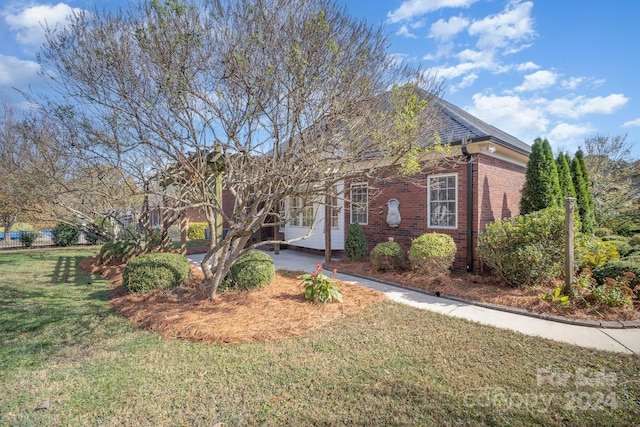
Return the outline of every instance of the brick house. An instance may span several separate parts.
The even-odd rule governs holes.
[[[345,197],[336,197],[331,212],[331,250],[343,251],[346,231],[352,221],[362,224],[370,250],[378,243],[393,239],[405,250],[409,249],[412,239],[426,232],[446,233],[453,238],[457,246],[454,269],[476,270],[480,265],[474,253],[479,233],[489,223],[497,219],[517,215],[519,211],[520,192],[525,180],[526,165],[530,152],[530,145],[484,122],[444,100],[439,101],[445,127],[440,133],[440,140],[451,145],[451,154],[446,162],[410,182],[401,180],[381,181],[356,180],[339,185],[336,191]],[[290,245],[304,250],[325,251],[324,208],[320,205],[299,209],[293,199],[287,203],[287,212],[298,212],[297,216],[288,219],[283,231],[286,239],[307,235],[311,228],[311,236]]]

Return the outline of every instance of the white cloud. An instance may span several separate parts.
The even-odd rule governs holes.
[[[472,73],[465,76],[464,77],[460,83],[451,87],[451,92],[454,93],[461,89],[472,86],[475,81],[479,76],[475,73]]]
[[[540,68],[538,65],[533,62],[529,61],[528,62],[519,64],[516,66],[516,70],[522,72],[536,70]]]
[[[590,124],[580,124],[560,123],[551,130],[547,136],[550,142],[557,141],[557,144],[565,144],[570,141],[583,140],[587,136],[595,132],[597,130]]]
[[[459,16],[454,16],[447,21],[440,19],[431,26],[429,37],[445,41],[452,39],[455,35],[459,33],[469,26],[469,19]]]
[[[640,118],[637,118],[637,119],[625,122],[623,125],[623,127],[640,127]]]
[[[612,94],[605,97],[600,96],[591,98],[587,98],[584,96],[579,96],[570,99],[566,98],[561,98],[550,101],[547,108],[550,113],[563,117],[573,118],[575,119],[588,114],[603,114],[607,115],[613,113],[627,103],[629,99],[625,96],[621,94]]]
[[[535,34],[533,27],[533,20],[531,17],[532,2],[525,2],[523,3],[510,3],[503,12],[473,22],[469,27],[469,34],[475,36],[479,37],[477,45],[480,49],[490,49],[501,48],[506,49],[508,53],[515,52],[521,49],[527,45],[520,45],[520,43],[530,40]]]
[[[563,80],[561,84],[562,84],[563,88],[569,89],[571,90],[575,89],[579,86],[585,81],[585,77],[571,77],[571,78]]]
[[[0,54],[0,87],[22,87],[39,78],[38,73],[40,66],[35,62],[21,59],[11,56],[5,56]]]
[[[524,81],[522,85],[516,87],[515,90],[520,92],[525,91],[533,91],[546,88],[552,86],[556,83],[558,76],[556,73],[549,71],[541,70],[534,73],[525,76]]]
[[[45,34],[44,27],[54,27],[58,24],[64,22],[66,18],[74,12],[79,13],[81,9],[72,7],[63,3],[59,3],[55,5],[40,5],[25,7],[20,10],[12,12],[5,12],[4,17],[10,29],[16,32],[15,38],[17,42],[25,46],[36,47],[40,46],[45,40]]]
[[[407,20],[410,20],[421,15],[444,8],[459,8],[468,7],[478,0],[405,0],[398,8],[387,15],[388,19],[391,23],[395,23]]]
[[[417,36],[410,31],[408,25],[404,24],[402,25],[401,25],[397,32],[395,34],[397,35],[406,37],[411,38],[417,38]]]

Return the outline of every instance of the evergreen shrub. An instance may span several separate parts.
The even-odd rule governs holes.
[[[146,293],[158,289],[162,289],[176,287],[187,283],[190,278],[190,269],[189,262],[186,257],[176,253],[152,253],[133,258],[127,264],[123,273],[123,285],[127,292],[140,293]]]

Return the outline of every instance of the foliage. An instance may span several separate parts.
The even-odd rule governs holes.
[[[309,300],[318,301],[322,303],[327,303],[335,300],[339,302],[343,302],[343,297],[339,289],[334,281],[330,280],[327,276],[322,273],[323,268],[321,264],[316,264],[316,271],[310,274],[306,273],[297,277],[302,280],[301,284],[304,288],[304,294],[306,299]],[[332,274],[336,274],[336,270],[334,270]]]
[[[275,269],[273,259],[266,253],[261,251],[251,250],[243,254],[232,266],[229,272],[221,285],[222,289],[227,289],[233,287],[244,290],[257,289],[263,288],[271,283],[275,275]]]
[[[55,246],[71,246],[77,244],[80,236],[80,232],[76,226],[61,222],[54,227],[52,231],[53,235],[53,242]]]
[[[632,247],[640,246],[640,234],[635,234],[629,238],[628,242]]]
[[[22,231],[20,232],[20,236],[19,238],[21,243],[26,247],[31,247],[38,237],[39,236],[39,232],[33,231]]]
[[[606,279],[610,278],[616,280],[614,281],[628,280],[627,285],[635,294],[636,298],[640,298],[640,260],[636,259],[622,259],[618,260],[613,260],[598,268],[593,270],[593,276],[601,287],[606,284]],[[625,276],[626,273],[632,273],[633,277]]]
[[[406,255],[397,242],[392,241],[377,243],[369,255],[374,268],[378,271],[387,271],[402,270],[404,267]]]
[[[613,231],[609,228],[603,227],[599,227],[594,230],[594,235],[601,238],[613,234]]]
[[[193,240],[205,240],[205,231],[209,226],[207,222],[190,222],[189,227],[187,235],[188,239]]]
[[[105,265],[112,264],[121,264],[126,262],[138,255],[141,251],[141,247],[137,242],[130,240],[121,240],[123,241],[107,242],[101,247],[99,255],[100,263]]]
[[[558,206],[562,206],[562,192],[559,181],[557,167],[548,140],[537,138],[533,144],[531,153],[527,165],[527,169],[525,177],[525,183],[522,189],[522,196],[520,202],[520,214],[526,214],[550,207]]]
[[[592,233],[596,225],[594,210],[594,204],[593,197],[590,191],[590,182],[588,173],[586,168],[583,153],[579,149],[572,160],[571,167],[572,176],[576,193],[578,209],[582,224],[582,231],[588,234]]]
[[[616,247],[613,243],[604,241],[598,237],[587,235],[580,235],[576,240],[576,246],[581,248],[580,268],[585,268],[594,269],[600,267],[609,261],[619,259],[620,255]]]
[[[145,252],[149,253],[152,252],[161,251],[165,248],[170,247],[171,241],[168,233],[163,233],[162,230],[155,229],[151,229],[148,233],[147,241],[145,247]]]
[[[560,153],[556,159],[556,162],[558,173],[559,182],[562,196],[576,198],[576,193],[571,174],[570,163],[569,156],[565,153]]]
[[[457,248],[455,243],[449,235],[441,233],[426,233],[412,240],[408,255],[409,260],[412,268],[422,273],[437,275],[445,272],[450,268],[454,261]]]
[[[628,306],[632,305],[632,298],[634,295],[632,291],[629,287],[630,282],[636,277],[633,273],[624,273],[622,277],[618,279],[608,278],[605,279],[603,285],[596,286],[591,289],[591,296],[595,302],[607,305],[613,307]]]
[[[136,257],[128,261],[123,272],[123,285],[126,292],[145,293],[158,289],[162,289],[180,286],[187,283],[190,278],[190,265],[188,260],[184,256],[174,253],[153,253]]]
[[[564,308],[570,308],[570,297],[567,295],[562,295],[562,286],[558,286],[553,292],[542,295],[542,299],[557,303]]]
[[[345,254],[348,260],[353,261],[363,261],[367,255],[368,247],[364,231],[359,223],[351,223],[348,229],[345,242]]]
[[[496,221],[488,225],[479,237],[478,252],[487,266],[491,268],[497,275],[510,285],[515,287],[536,285],[564,275],[564,209],[557,207],[552,207],[528,214]],[[575,222],[576,234],[580,227],[580,222],[577,218]],[[576,256],[579,261],[581,251],[576,249]]]

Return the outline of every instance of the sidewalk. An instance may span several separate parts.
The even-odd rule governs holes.
[[[334,276],[340,281],[359,284],[385,293],[390,300],[416,307],[497,327],[517,331],[528,335],[537,336],[584,347],[623,353],[640,355],[640,329],[609,329],[572,325],[505,312],[463,303],[385,284],[372,280],[359,278],[339,273]],[[291,250],[281,250],[279,256],[267,251],[274,259],[276,270],[286,270],[312,272],[316,265],[324,262],[324,257]],[[197,266],[202,259],[202,254],[188,255],[188,259]]]

